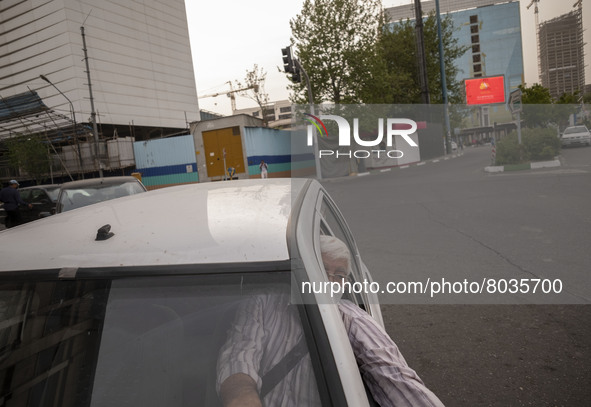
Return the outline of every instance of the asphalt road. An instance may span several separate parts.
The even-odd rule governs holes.
[[[466,279],[536,278],[559,279],[565,284],[563,294],[554,297],[502,296],[457,296],[449,298],[450,305],[424,305],[430,301],[421,298],[418,305],[397,305],[392,295],[382,298],[382,307],[387,330],[397,343],[410,365],[447,406],[591,406],[591,308],[590,303],[591,225],[591,147],[562,150],[562,167],[492,174],[483,171],[490,161],[490,148],[467,148],[461,157],[359,177],[349,177],[323,181],[344,214],[355,236],[364,261],[379,281],[409,281],[430,278]]]

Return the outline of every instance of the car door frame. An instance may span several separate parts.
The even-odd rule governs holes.
[[[308,313],[311,325],[317,328],[322,327],[328,343],[317,342],[318,354],[322,357],[327,358],[329,354],[333,363],[326,363],[322,360],[322,369],[331,369],[324,375],[330,379],[337,375],[339,380],[339,386],[328,386],[331,391],[343,391],[347,406],[362,407],[375,405],[365,386],[357,365],[355,357],[337,305],[334,301],[330,301],[323,293],[314,293],[314,304],[306,304],[305,306],[316,311]],[[338,214],[339,219],[344,220],[337,207],[322,186],[317,182],[310,182],[298,202],[292,202],[298,213],[291,231],[295,235],[288,238],[290,252],[295,260],[300,263],[293,267],[304,269],[309,281],[327,281],[326,274],[318,256],[319,238],[322,215],[317,211],[319,200],[325,197],[330,200]],[[346,230],[350,232],[345,222]]]

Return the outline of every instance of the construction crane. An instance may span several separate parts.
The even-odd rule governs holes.
[[[255,84],[238,89],[233,89],[232,82],[228,80],[227,84],[228,83],[230,87],[230,91],[223,91],[215,93],[204,95],[197,97],[200,99],[202,98],[215,97],[226,94],[231,100],[231,104],[232,112],[236,111],[236,105],[235,94],[241,92],[251,89],[258,93],[258,84]]]
[[[541,63],[540,49],[539,26],[539,19],[538,12],[539,14],[538,4],[541,0],[532,0],[528,6],[527,5],[526,9],[529,10],[531,6],[535,4],[534,12],[535,20],[536,40],[538,59],[537,57],[538,63],[538,74],[541,81]]]

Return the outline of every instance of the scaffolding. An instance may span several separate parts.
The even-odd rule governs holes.
[[[83,178],[85,173],[93,173],[97,171],[97,156],[103,168],[107,170],[118,170],[134,166],[135,162],[133,154],[133,137],[115,137],[109,140],[100,140],[98,147],[98,155],[95,148],[93,129],[89,123],[77,123],[74,119],[57,112],[47,106],[35,91],[31,91],[8,97],[0,97],[0,181],[5,181],[12,178],[21,179],[26,179],[30,176],[20,168],[14,168],[8,156],[7,140],[20,137],[37,136],[47,146],[50,168],[47,178],[55,178],[73,179],[76,175]]]
[[[584,92],[585,81],[584,72],[584,49],[582,15],[582,10],[580,5],[576,10],[540,24],[539,31],[539,55],[540,79],[542,86],[548,88],[553,98],[558,98],[564,94],[570,94],[578,92],[581,96]]]

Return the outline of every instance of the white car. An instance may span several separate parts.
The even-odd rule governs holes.
[[[591,134],[587,128],[583,124],[578,126],[567,127],[561,136],[561,145],[564,147],[578,145],[584,145],[591,146]]]
[[[346,221],[321,185],[316,181],[300,179],[271,179],[231,181],[172,187],[103,202],[59,214],[0,233],[0,314],[0,376],[3,382],[0,398],[15,405],[58,406],[221,406],[216,389],[216,360],[238,308],[248,299],[269,292],[291,293],[292,303],[297,307],[308,350],[313,361],[315,382],[324,405],[365,406],[375,405],[364,387],[337,305],[322,293],[302,294],[299,284],[312,281],[328,282],[319,253],[319,235],[334,235],[345,241],[353,257],[351,281],[373,280],[362,262]],[[377,297],[363,292],[349,299],[364,309],[383,327],[383,323]]]

